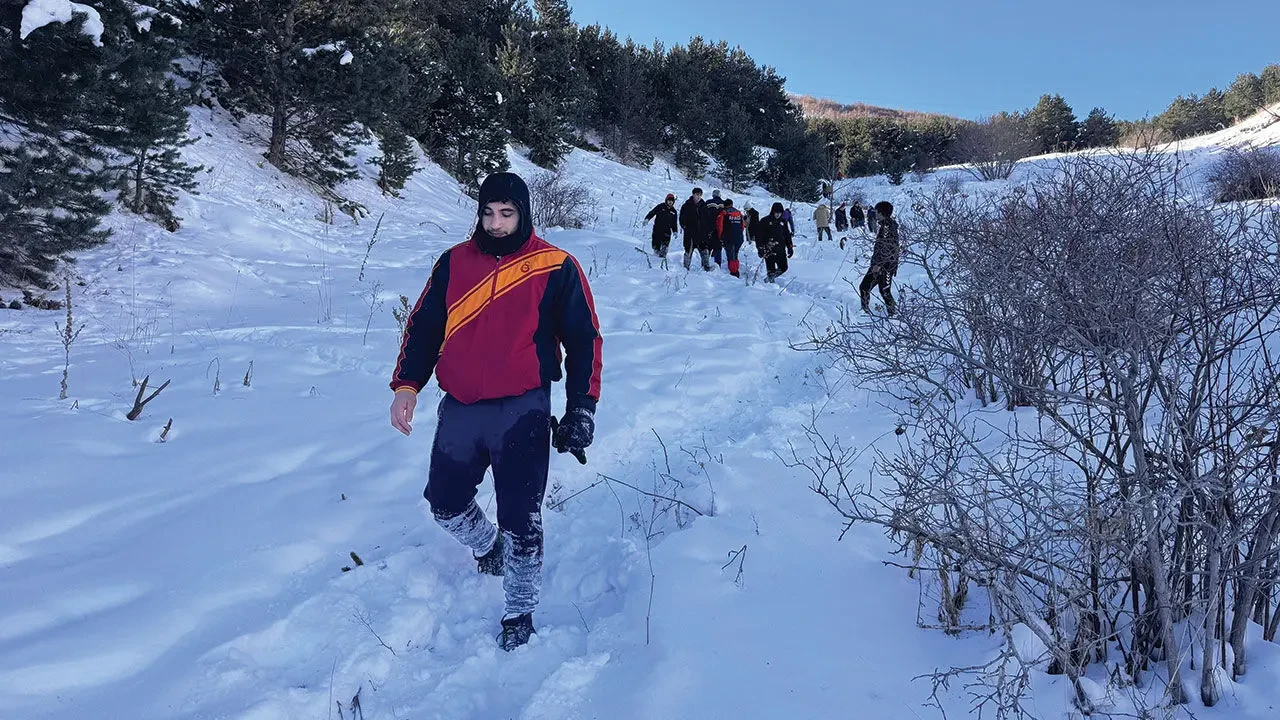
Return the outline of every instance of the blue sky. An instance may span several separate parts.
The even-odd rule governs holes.
[[[882,0],[872,3],[853,0],[698,0],[569,0],[578,24],[600,23],[645,45],[657,38],[670,47],[697,35],[743,47],[760,64],[776,67],[792,92],[896,108],[945,113],[968,119],[1032,106],[1043,93],[1061,94],[1081,118],[1097,105],[1124,120],[1160,113],[1178,94],[1202,94],[1214,86],[1225,89],[1240,72],[1259,72],[1269,63],[1280,63],[1280,0],[1208,3],[1183,0],[1073,0],[1049,3],[1026,0]]]

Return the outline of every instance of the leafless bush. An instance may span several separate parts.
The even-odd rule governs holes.
[[[534,226],[541,228],[553,227],[582,228],[597,221],[597,204],[587,183],[571,180],[564,174],[558,171],[538,173],[529,183]]]
[[[1034,155],[1035,144],[1023,118],[1003,113],[994,116],[981,123],[966,125],[958,131],[954,152],[961,162],[968,163],[967,170],[979,180],[989,181],[1009,178],[1020,159]]]
[[[1148,122],[1139,122],[1134,124],[1126,131],[1122,135],[1119,141],[1119,146],[1124,148],[1139,149],[1148,149],[1156,146],[1174,141],[1175,137],[1169,130]]]
[[[1139,687],[1151,676],[1151,663],[1163,663],[1169,701],[1186,703],[1183,669],[1192,654],[1204,705],[1216,704],[1230,644],[1235,678],[1246,671],[1245,628],[1255,620],[1272,639],[1280,616],[1272,606],[1280,573],[1280,443],[1275,438],[1280,419],[1280,280],[1275,263],[1259,262],[1272,248],[1261,210],[1244,206],[1212,207],[1184,191],[1176,161],[1150,154],[1070,159],[1056,172],[997,197],[967,197],[945,192],[916,197],[913,242],[903,263],[920,268],[923,277],[893,323],[867,323],[851,315],[815,332],[805,348],[831,353],[864,382],[878,383],[899,400],[903,427],[897,448],[877,455],[875,487],[851,475],[852,457],[811,428],[812,451],[795,451],[791,464],[813,474],[813,487],[849,522],[871,522],[887,529],[917,566],[937,574],[944,604],[968,577],[987,591],[996,626],[1025,625],[1049,648],[1050,672],[1067,675],[1082,713],[1095,710],[1080,681],[1088,664],[1105,663],[1109,676]],[[942,607],[939,617],[957,626],[956,608]],[[1016,704],[1002,703],[996,714],[1016,717]],[[1189,645],[1178,628],[1194,628]]]
[[[1280,196],[1280,151],[1253,147],[1227,149],[1211,167],[1207,180],[1217,202],[1236,202],[1265,199]]]

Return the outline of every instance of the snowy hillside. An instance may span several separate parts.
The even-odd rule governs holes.
[[[223,116],[196,110],[189,160],[208,166],[199,195],[182,198],[183,229],[174,235],[125,214],[113,216],[113,242],[78,259],[73,322],[85,328],[69,350],[68,400],[57,400],[63,368],[62,313],[0,311],[0,573],[0,718],[25,720],[298,719],[351,717],[354,695],[366,718],[934,718],[926,672],[984,661],[1003,641],[981,633],[952,637],[917,625],[936,610],[905,571],[885,565],[890,547],[877,529],[856,527],[842,535],[842,521],[785,460],[811,421],[841,437],[869,470],[873,443],[893,443],[894,416],[882,398],[852,385],[821,356],[793,351],[805,329],[831,322],[864,270],[871,241],[855,232],[844,249],[814,242],[809,205],[794,208],[800,232],[791,272],[769,286],[754,254],[744,249],[744,280],[656,263],[640,218],[670,191],[683,201],[692,184],[661,163],[644,172],[575,150],[565,168],[595,189],[600,222],[584,230],[538,229],[588,269],[605,339],[603,391],[589,466],[554,456],[546,506],[546,584],[533,643],[508,656],[492,640],[503,608],[501,581],[476,575],[471,559],[422,512],[436,389],[424,390],[414,434],[407,440],[388,425],[389,379],[400,339],[392,309],[420,292],[436,256],[468,235],[475,205],[441,169],[428,164],[398,200],[381,198],[369,180],[351,187],[372,213],[357,224],[341,213],[328,225],[325,204],[292,179],[278,174]],[[1198,718],[1272,718],[1280,684],[1280,648],[1265,644],[1229,700]],[[1184,148],[1202,155],[1244,140],[1280,145],[1280,123],[1259,130],[1240,127]],[[1034,704],[1044,717],[1065,717],[1071,694],[1061,679],[1037,673]],[[897,189],[877,177],[842,186],[907,207],[913,180]],[[125,419],[143,376],[168,385],[133,423]],[[959,686],[938,693],[951,713],[966,713],[970,701]],[[772,199],[760,192],[728,196],[763,209]],[[924,180],[932,185],[965,173],[949,168]],[[527,176],[537,169],[514,155],[512,169]],[[479,500],[492,511],[492,489],[487,483]]]

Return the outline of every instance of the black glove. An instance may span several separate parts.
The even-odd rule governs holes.
[[[581,463],[585,464],[586,459],[584,450],[591,445],[594,435],[594,422],[593,413],[588,409],[580,407],[568,410],[558,423],[552,417],[552,445],[560,453],[572,453]]]

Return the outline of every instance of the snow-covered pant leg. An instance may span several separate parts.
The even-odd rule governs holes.
[[[830,226],[827,227],[819,227],[817,230],[817,240],[822,241],[824,233],[829,241],[833,239],[832,232]]]
[[[492,547],[497,531],[474,500],[490,461],[489,452],[485,438],[487,428],[473,406],[466,406],[446,394],[439,407],[437,428],[432,450],[428,482],[423,494],[430,506],[430,512],[438,523],[461,543],[478,555],[486,553]]]
[[[891,290],[891,284],[895,273],[872,268],[866,273],[859,287],[861,302],[863,306],[869,305],[870,292],[873,287],[878,286],[887,310],[892,313],[896,307],[896,302]]]
[[[699,251],[703,271],[712,271],[710,250],[703,249]]]
[[[693,250],[686,250],[684,254],[683,261],[683,265],[686,270],[690,270],[693,254]]]
[[[503,582],[506,595],[506,612],[509,616],[532,612],[537,604],[542,583],[543,548],[542,505],[547,481],[550,452],[550,388],[540,388],[516,397],[496,401],[499,416],[490,420],[497,431],[489,437],[497,502],[498,525],[505,538],[505,569]]]

